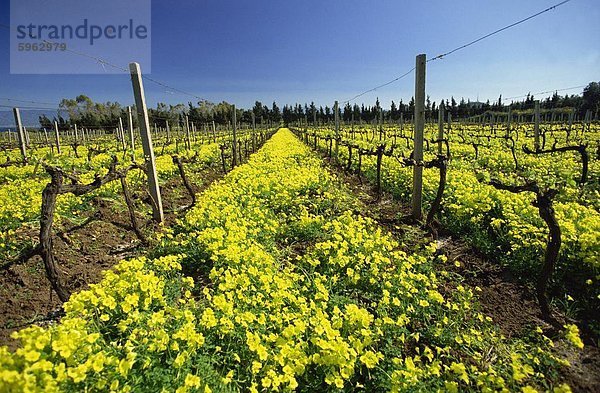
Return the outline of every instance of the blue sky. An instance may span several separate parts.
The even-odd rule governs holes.
[[[176,1],[152,1],[152,78],[216,102],[225,100],[249,108],[257,99],[269,105],[274,99],[279,104],[314,101],[321,105],[332,105],[334,100],[345,100],[362,91],[388,81],[412,68],[417,54],[426,53],[430,58],[552,5],[559,0],[518,0],[490,1],[473,0],[441,1],[274,1],[180,0]],[[436,101],[443,97],[496,100],[500,93],[505,97],[581,85],[600,78],[600,2],[596,0],[574,0],[565,5],[441,60],[428,63],[426,92]],[[9,31],[0,27],[0,97],[58,103],[61,98],[85,94],[98,101],[118,101],[125,105],[133,101],[129,75],[9,75]],[[414,91],[414,74],[396,83],[359,98],[356,103],[373,104],[377,96],[385,106],[392,100],[409,100]],[[149,104],[186,102],[195,99],[146,82],[146,93]],[[1,0],[0,23],[9,24],[9,0]],[[122,58],[122,66],[133,59]],[[7,105],[7,101],[0,98],[0,104]]]

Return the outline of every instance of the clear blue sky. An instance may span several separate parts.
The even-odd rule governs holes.
[[[483,1],[479,0],[433,1],[279,1],[178,0],[174,1],[152,1],[152,77],[215,102],[224,100],[249,108],[257,99],[268,105],[274,100],[280,104],[314,101],[323,106],[347,99],[362,91],[390,80],[414,66],[416,53],[425,53],[432,57],[552,5],[559,0],[526,0]],[[506,97],[585,84],[600,78],[600,0],[574,0],[565,5],[441,60],[428,63],[426,89],[432,100],[449,97],[494,100],[501,94]],[[57,103],[61,98],[85,94],[97,101],[118,101],[125,105],[132,102],[131,85],[127,75],[9,75],[9,31],[0,27],[0,97]],[[362,97],[356,103],[372,104],[377,96],[386,106],[391,100],[410,99],[414,90],[414,74],[403,80]],[[148,104],[186,102],[195,99],[146,83]],[[1,0],[0,23],[9,24],[9,0]],[[124,66],[134,58],[122,60]]]

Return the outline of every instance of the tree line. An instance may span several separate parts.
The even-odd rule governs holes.
[[[52,129],[56,120],[60,131],[71,128],[76,124],[88,128],[109,129],[117,127],[120,118],[126,126],[128,118],[127,108],[116,102],[95,102],[86,95],[80,95],[73,99],[65,99],[61,100],[57,114],[51,119],[44,114],[38,117],[41,128]],[[216,104],[208,101],[201,101],[194,103],[172,105],[163,103],[157,103],[156,108],[149,108],[148,112],[150,123],[163,127],[169,122],[170,126],[181,125],[185,124],[185,117],[188,116],[188,120],[197,124],[214,122],[219,125],[227,125],[231,122],[233,105],[225,101]],[[269,123],[279,124],[282,119],[281,111],[275,102],[269,107],[257,101],[252,109],[236,109],[237,121],[249,124],[252,123],[252,114],[258,126]],[[137,126],[136,108],[132,107],[134,126]]]
[[[39,117],[40,127],[52,128],[55,120],[61,130],[70,128],[75,124],[90,128],[110,129],[118,126],[120,117],[125,125],[127,121],[127,108],[116,102],[99,103],[84,95],[80,95],[73,99],[62,99],[57,116],[51,119],[44,115]],[[306,104],[284,105],[281,110],[275,101],[269,107],[258,100],[251,109],[236,109],[237,120],[250,125],[254,119],[257,125],[266,124],[289,124],[299,121],[317,122],[324,123],[333,121],[335,116],[333,106],[318,106],[313,102]],[[190,121],[198,124],[214,122],[219,125],[227,125],[231,122],[233,105],[226,102],[214,103],[205,100],[194,103],[172,105],[161,103],[148,110],[150,121],[163,128],[168,120],[170,125],[184,125],[186,115]],[[437,119],[440,105],[443,103],[446,112],[450,113],[454,119],[507,111],[509,105],[512,111],[529,113],[534,109],[535,97],[529,93],[523,100],[505,103],[501,95],[496,102],[476,102],[466,101],[463,97],[458,103],[454,97],[436,102],[427,97],[425,105],[426,116],[431,119]],[[371,122],[383,115],[386,121],[398,121],[402,116],[409,121],[415,105],[414,96],[406,103],[392,101],[389,108],[382,108],[378,98],[374,105],[354,104],[346,103],[338,108],[338,113],[341,120]],[[597,117],[600,106],[600,82],[591,82],[583,90],[581,95],[560,95],[556,92],[540,102],[541,110],[554,110],[567,112],[575,110],[582,118],[588,110]],[[134,125],[137,125],[137,116],[133,116]]]
[[[451,114],[453,119],[465,118],[493,113],[508,112],[509,106],[514,113],[533,113],[536,98],[532,94],[528,94],[525,98],[519,101],[504,102],[501,95],[496,102],[471,102],[462,98],[458,103],[454,97],[447,99],[442,99],[439,103],[432,101],[428,95],[425,104],[426,117],[430,119],[438,119],[439,106],[443,104],[445,112]],[[398,102],[392,101],[389,108],[382,108],[378,98],[373,106],[346,103],[338,108],[338,113],[341,120],[346,121],[361,121],[372,122],[382,115],[386,121],[398,121],[402,117],[408,120],[414,112],[415,102],[413,96],[406,104],[401,98]],[[597,118],[600,107],[600,82],[590,82],[583,90],[581,95],[567,95],[562,96],[555,92],[552,96],[540,101],[540,109],[545,110],[553,110],[566,113],[574,110],[582,118],[588,110]],[[305,119],[310,123],[315,119],[319,122],[328,122],[333,121],[335,116],[333,108],[328,106],[317,108],[313,102],[309,105],[305,104],[285,105],[282,111],[283,122],[287,124]]]

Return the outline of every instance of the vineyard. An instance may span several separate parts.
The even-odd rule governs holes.
[[[3,54],[0,58],[0,314],[0,393],[423,392],[600,393],[600,97],[598,35],[599,6],[594,0],[552,0],[454,3],[450,2],[177,2],[130,0],[27,2],[11,0],[0,14]]]
[[[5,161],[1,168],[1,215],[2,231],[0,245],[2,284],[0,291],[7,302],[2,306],[3,340],[22,323],[43,322],[46,314],[52,314],[71,293],[87,283],[99,280],[102,271],[123,257],[139,254],[151,244],[153,233],[161,227],[150,219],[154,205],[146,185],[145,166],[139,165],[145,154],[133,141],[141,139],[132,131],[132,141],[126,143],[124,138],[97,131],[72,135],[62,134],[59,144],[42,140],[30,142],[28,162],[24,166],[18,149],[10,148],[10,143],[4,146]],[[180,128],[167,135],[156,134],[154,143],[157,147],[156,167],[163,192],[167,223],[171,223],[195,204],[196,194],[232,168],[232,132],[215,129],[199,137]],[[238,138],[238,161],[243,162],[273,131],[257,128],[250,131],[240,131]],[[47,287],[48,278],[52,286],[49,292],[39,290]],[[42,259],[43,265],[38,265],[37,256]],[[61,142],[63,153],[58,153],[59,148]],[[59,296],[53,299],[53,292]]]
[[[507,267],[524,280],[534,284],[543,261],[549,231],[539,210],[540,201],[544,199],[555,217],[554,223],[561,234],[561,244],[555,268],[551,297],[568,302],[570,298],[577,297],[581,315],[598,328],[597,316],[600,312],[600,287],[597,280],[600,249],[599,178],[600,131],[596,125],[578,124],[576,128],[566,124],[542,124],[537,147],[534,122],[511,126],[508,120],[497,124],[447,123],[429,124],[426,130],[424,165],[423,192],[428,212],[426,226],[435,232],[434,226],[441,224],[450,234],[466,238],[475,247]],[[332,151],[337,149],[340,164],[344,170],[373,183],[380,194],[383,189],[401,201],[410,202],[415,161],[411,156],[413,150],[414,130],[412,126],[375,124],[367,126],[350,126],[341,131],[326,127],[297,129],[297,134],[307,143],[332,158]],[[546,315],[550,306],[544,305]]]
[[[440,173],[447,172],[441,205],[424,228],[400,221],[390,228],[370,210],[389,194],[401,205],[409,193],[413,160],[408,156],[411,127],[404,124],[298,127],[280,129],[269,139],[270,131],[248,131],[237,136],[239,147],[266,144],[259,150],[239,150],[238,167],[232,167],[231,134],[225,131],[217,142],[208,132],[176,156],[179,144],[165,144],[156,160],[162,187],[180,188],[179,198],[173,198],[171,226],[140,225],[140,218],[152,216],[137,165],[127,150],[115,151],[119,144],[99,137],[94,147],[73,147],[69,154],[55,155],[46,147],[38,147],[28,166],[7,165],[18,161],[18,152],[11,151],[3,170],[3,223],[6,227],[2,253],[13,264],[24,264],[38,245],[23,247],[40,216],[36,208],[59,172],[69,190],[56,201],[54,240],[76,249],[78,231],[88,232],[94,221],[104,220],[93,211],[99,201],[111,200],[117,213],[131,218],[120,226],[137,234],[132,248],[95,284],[70,294],[71,288],[60,280],[51,284],[67,295],[57,322],[24,328],[12,334],[18,346],[1,348],[0,381],[7,391],[196,391],[329,390],[450,391],[475,390],[571,391],[563,376],[584,345],[577,326],[567,321],[557,330],[540,318],[541,326],[530,326],[514,336],[504,334],[492,317],[477,304],[482,288],[469,285],[461,255],[452,256],[439,246],[441,236],[459,235],[529,281],[542,263],[546,233],[532,203],[536,192],[513,194],[496,188],[493,184],[521,184],[523,178],[534,179],[540,188],[562,186],[553,203],[563,234],[563,245],[551,288],[551,299],[568,294],[585,300],[587,323],[595,323],[598,219],[597,206],[597,159],[593,155],[583,180],[579,153],[549,153],[551,159],[512,148],[511,138],[525,145],[533,139],[527,124],[508,132],[496,127],[454,122],[438,148],[437,125],[428,126],[424,162],[443,161],[443,166],[425,165],[424,190],[426,209],[439,192]],[[366,199],[347,185],[344,175],[372,185],[371,195]],[[588,146],[598,142],[596,125],[570,136]],[[566,131],[557,125],[544,128],[546,144],[564,140]],[[209,168],[221,179],[194,195],[194,184],[202,184]],[[29,190],[17,201],[9,187]],[[76,190],[94,183],[96,187],[83,194]],[[585,291],[573,293],[583,279]],[[489,181],[489,172],[499,176],[496,183]]]

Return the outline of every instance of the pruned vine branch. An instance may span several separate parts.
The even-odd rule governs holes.
[[[587,179],[589,163],[589,156],[587,150],[587,145],[583,144],[572,146],[565,146],[557,148],[556,149],[555,144],[551,149],[545,150],[537,150],[537,151],[529,149],[525,144],[522,148],[525,154],[538,155],[552,153],[574,151],[578,152],[581,156],[582,164],[582,172],[581,177],[579,182],[581,186],[586,183]]]
[[[555,267],[557,261],[561,245],[561,230],[555,215],[553,204],[553,199],[559,192],[554,189],[542,190],[536,182],[529,181],[522,185],[510,185],[504,184],[496,180],[493,180],[487,183],[497,189],[508,191],[514,193],[531,192],[535,193],[536,198],[531,204],[538,208],[539,215],[544,220],[549,231],[549,236],[544,257],[544,262],[541,268],[536,285],[536,292],[538,301],[543,317],[548,320],[552,321],[553,319],[547,295],[547,287]]]

